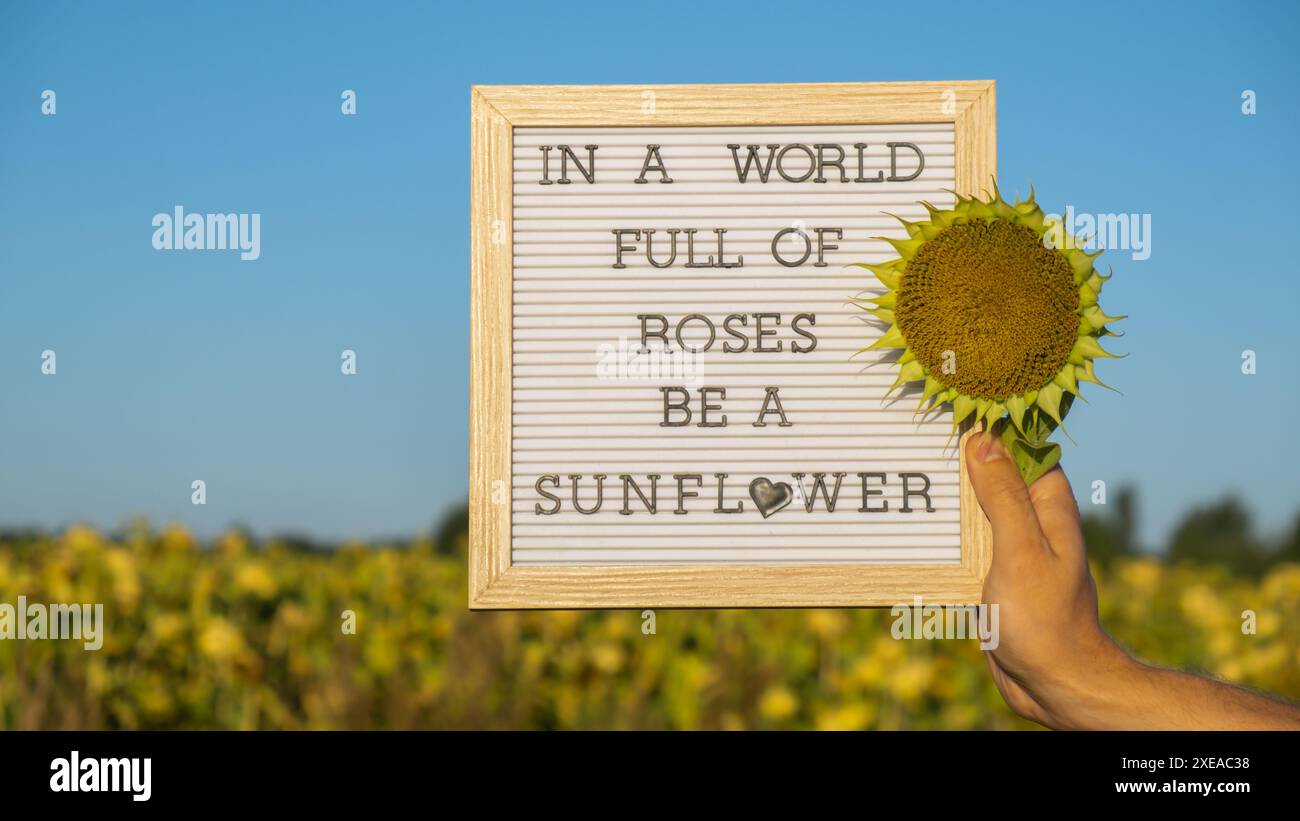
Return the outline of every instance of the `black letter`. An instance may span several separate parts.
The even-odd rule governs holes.
[[[867,485],[868,478],[878,478],[882,485],[887,484],[886,474],[882,473],[857,473],[862,481],[862,494],[863,498],[862,505],[857,511],[866,513],[875,512],[887,512],[889,509],[889,504],[887,500],[883,501],[883,506],[879,508],[869,508],[868,501],[871,496],[883,496],[885,491],[869,489]]]
[[[559,480],[559,476],[555,474],[541,475],[535,483],[535,489],[542,496],[554,502],[554,506],[550,510],[545,510],[540,503],[535,504],[535,515],[551,515],[559,512],[561,505],[560,499],[542,488],[543,482],[548,482],[558,489]]]
[[[737,143],[726,146],[731,150],[736,171],[740,182],[746,182],[751,164],[755,164],[762,183],[767,183],[775,152],[780,146],[776,144],[768,145],[769,153],[766,167],[762,166],[757,157],[758,145],[747,145],[748,154],[744,170],[741,170],[737,152],[740,147]]]
[[[597,482],[597,496],[595,507],[590,509],[584,509],[579,502],[578,493],[578,481],[582,478],[581,474],[571,474],[570,477],[572,485],[572,503],[575,509],[580,513],[586,515],[594,514],[599,511],[603,503],[603,480],[607,476],[604,474],[594,474],[593,477]]]
[[[716,340],[716,328],[708,317],[701,314],[689,314],[677,322],[675,337],[682,350],[692,353],[701,353],[709,350]],[[700,346],[692,347],[687,345],[682,338],[682,332],[685,325],[692,320],[702,320],[708,328],[709,332],[708,342]]]
[[[643,184],[648,182],[645,177],[648,171],[658,171],[661,175],[660,183],[673,183],[672,179],[668,177],[665,167],[659,153],[660,145],[649,144],[646,146],[647,152],[640,175],[633,182]],[[656,164],[652,167],[650,163],[653,158]]]
[[[689,394],[686,389],[678,387],[660,387],[664,401],[663,420],[660,424],[661,427],[673,427],[689,425],[692,417],[692,413],[689,407]],[[672,409],[684,410],[686,417],[682,422],[669,422],[669,416]],[[676,404],[669,403],[669,391],[675,391],[681,394],[683,398],[680,403]]]
[[[668,268],[674,263],[677,253],[677,235],[681,229],[668,229],[667,232],[670,237],[670,245],[671,253],[669,259],[663,263],[659,263],[654,259],[652,251],[652,236],[655,232],[655,229],[645,229],[645,237],[647,245],[646,250],[646,256],[651,265],[656,268]]]
[[[613,229],[612,232],[616,238],[616,261],[612,267],[616,269],[624,269],[626,266],[622,261],[624,251],[635,251],[637,247],[633,246],[624,245],[622,241],[622,235],[627,234],[632,234],[636,240],[641,240],[641,231],[634,229]]]
[[[720,400],[725,400],[726,396],[726,389],[717,387],[700,387],[701,399],[701,420],[699,424],[700,427],[725,427],[727,424],[727,415],[723,414],[720,422],[709,422],[707,416],[708,410],[722,410],[722,405],[710,405],[708,402],[708,393],[712,391],[717,393]]]
[[[543,161],[542,178],[538,183],[542,185],[550,185],[555,183],[549,179],[549,152],[553,146],[544,145],[538,148],[543,154]]]
[[[775,348],[768,347],[764,347],[763,342],[764,337],[774,336],[778,333],[772,329],[765,330],[762,326],[763,320],[767,318],[775,319],[777,325],[781,325],[781,315],[777,313],[754,313],[756,320],[756,343],[753,351],[762,353],[773,352],[780,352],[783,348],[783,342],[779,341]]]
[[[740,340],[744,343],[738,347],[729,342],[724,342],[723,348],[724,352],[743,352],[748,349],[749,343],[748,337],[731,327],[731,322],[739,318],[741,325],[747,325],[747,315],[743,314],[730,314],[724,319],[723,326],[725,331],[730,335]]]
[[[884,180],[884,172],[879,170],[874,178],[866,178],[863,176],[864,170],[864,152],[868,145],[863,143],[855,143],[854,147],[857,149],[858,161],[858,176],[854,179],[854,183],[881,182]]]
[[[813,267],[827,267],[828,263],[824,262],[824,252],[828,250],[838,250],[838,245],[830,245],[825,243],[825,233],[835,232],[835,239],[842,240],[842,228],[823,228],[819,227],[814,229],[818,237],[818,252],[817,261]]]
[[[792,352],[797,353],[812,352],[817,346],[818,341],[815,335],[799,327],[800,320],[807,320],[809,324],[816,326],[816,315],[809,313],[799,313],[792,319],[791,326],[795,333],[810,340],[812,344],[802,347],[798,341],[792,341]]]
[[[811,240],[803,230],[793,227],[780,230],[774,237],[771,244],[771,252],[773,257],[777,262],[786,267],[797,267],[803,264],[810,257],[812,245]],[[778,244],[783,237],[792,233],[796,233],[805,241],[805,249],[803,254],[796,262],[789,262],[780,255],[778,248]]]
[[[725,473],[715,473],[718,483],[718,505],[714,512],[724,514],[744,512],[743,501],[738,501],[735,508],[727,509],[724,505],[724,480],[730,475]]]
[[[807,512],[812,512],[819,489],[826,504],[827,511],[833,513],[836,505],[842,481],[847,474],[843,472],[835,472],[835,487],[833,493],[828,493],[824,482],[825,473],[813,473],[814,485],[811,494],[805,494],[805,506]],[[792,473],[791,475],[799,485],[800,491],[804,490],[802,480],[805,474],[801,473]]]
[[[824,183],[828,181],[823,174],[826,166],[838,167],[841,182],[849,182],[843,164],[845,157],[845,152],[839,144],[816,144],[817,156],[818,176],[814,179],[814,183]],[[827,148],[834,149],[838,152],[838,159],[833,161],[826,160],[823,153]]]
[[[657,474],[648,474],[646,478],[650,480],[651,492],[649,501],[629,474],[624,474],[619,476],[623,483],[623,508],[619,515],[632,515],[630,508],[630,502],[629,487],[634,490],[649,513],[653,514],[657,513],[657,480],[662,477]]]
[[[770,413],[776,413],[780,415],[781,420],[778,424],[782,427],[794,426],[786,418],[778,392],[779,387],[766,387],[764,402],[757,421],[752,425],[755,427],[765,427],[766,423],[763,420],[764,416]],[[776,408],[770,411],[768,406],[771,401],[775,401]]]
[[[664,344],[665,350],[669,350],[667,335],[668,323],[665,316],[654,314],[640,314],[636,317],[641,321],[641,336],[640,353],[648,353],[649,350],[646,345],[648,338],[653,337],[660,339]],[[646,326],[646,322],[651,319],[658,320],[661,324],[661,329],[656,332],[649,332]]]
[[[900,473],[903,483],[903,505],[899,512],[912,512],[908,498],[913,495],[918,495],[923,497],[926,503],[925,512],[935,512],[928,492],[931,485],[928,475],[921,473]],[[924,481],[924,487],[918,490],[909,490],[908,478],[919,478]]]
[[[780,176],[788,182],[804,182],[817,171],[817,161],[812,149],[802,144],[795,143],[787,145],[777,154],[777,169]],[[808,171],[801,176],[796,178],[787,175],[783,167],[783,161],[786,154],[795,149],[803,151],[808,157],[810,164]]]
[[[583,146],[588,152],[590,170],[584,168],[581,162],[568,145],[560,145],[561,155],[561,177],[558,184],[570,184],[571,180],[567,176],[567,162],[571,158],[578,169],[588,183],[594,183],[595,168],[594,163],[594,151],[599,148],[596,144]]]
[[[697,497],[698,493],[684,490],[684,480],[688,479],[692,479],[697,482],[697,487],[702,486],[702,474],[674,474],[674,478],[677,482],[678,488],[677,498],[678,498],[677,508],[674,510],[674,514],[683,515],[687,513],[683,505],[684,498]]]
[[[918,178],[925,167],[925,159],[923,153],[915,144],[908,142],[889,142],[891,157],[891,174],[887,181],[896,182],[909,181]],[[918,160],[918,168],[909,176],[903,177],[897,176],[897,151],[899,147],[909,148],[916,153]]]

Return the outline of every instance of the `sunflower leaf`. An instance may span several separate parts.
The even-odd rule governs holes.
[[[999,436],[1010,454],[1026,484],[1030,485],[1059,462],[1061,455],[1060,444],[1029,441],[1021,437],[1014,425],[1004,425]]]

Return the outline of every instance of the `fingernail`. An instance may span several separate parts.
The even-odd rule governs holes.
[[[984,432],[983,439],[978,447],[976,455],[979,460],[983,462],[989,462],[994,461],[1003,457],[1005,452],[999,437],[995,434],[991,432]]]

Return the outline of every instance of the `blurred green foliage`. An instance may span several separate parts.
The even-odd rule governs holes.
[[[102,650],[89,653],[76,641],[0,641],[0,728],[1025,728],[1001,702],[974,641],[895,641],[888,610],[658,611],[655,635],[644,635],[640,612],[473,613],[466,610],[465,519],[458,512],[432,538],[401,546],[346,545],[329,551],[281,541],[256,546],[234,531],[202,546],[179,526],[152,531],[141,523],[112,538],[79,526],[54,536],[35,533],[0,536],[0,601],[103,602],[107,629]],[[1109,517],[1088,519],[1105,625],[1118,639],[1152,662],[1194,669],[1294,698],[1300,696],[1300,568],[1293,537],[1252,567],[1238,567],[1215,551],[1238,550],[1249,520],[1217,509],[1179,531],[1173,564],[1136,552],[1132,516],[1120,504]],[[358,617],[355,636],[340,630],[345,609]],[[1241,631],[1244,610],[1256,611],[1255,635]]]

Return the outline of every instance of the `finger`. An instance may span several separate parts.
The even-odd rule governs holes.
[[[1055,554],[1079,559],[1085,553],[1079,511],[1070,483],[1058,464],[1037,480],[1028,490],[1042,533]]]
[[[995,433],[985,431],[969,436],[965,448],[966,463],[972,487],[980,504],[992,526],[994,541],[994,561],[998,562],[999,553],[1009,558],[1043,552],[1044,538],[1024,480],[1006,448]]]

